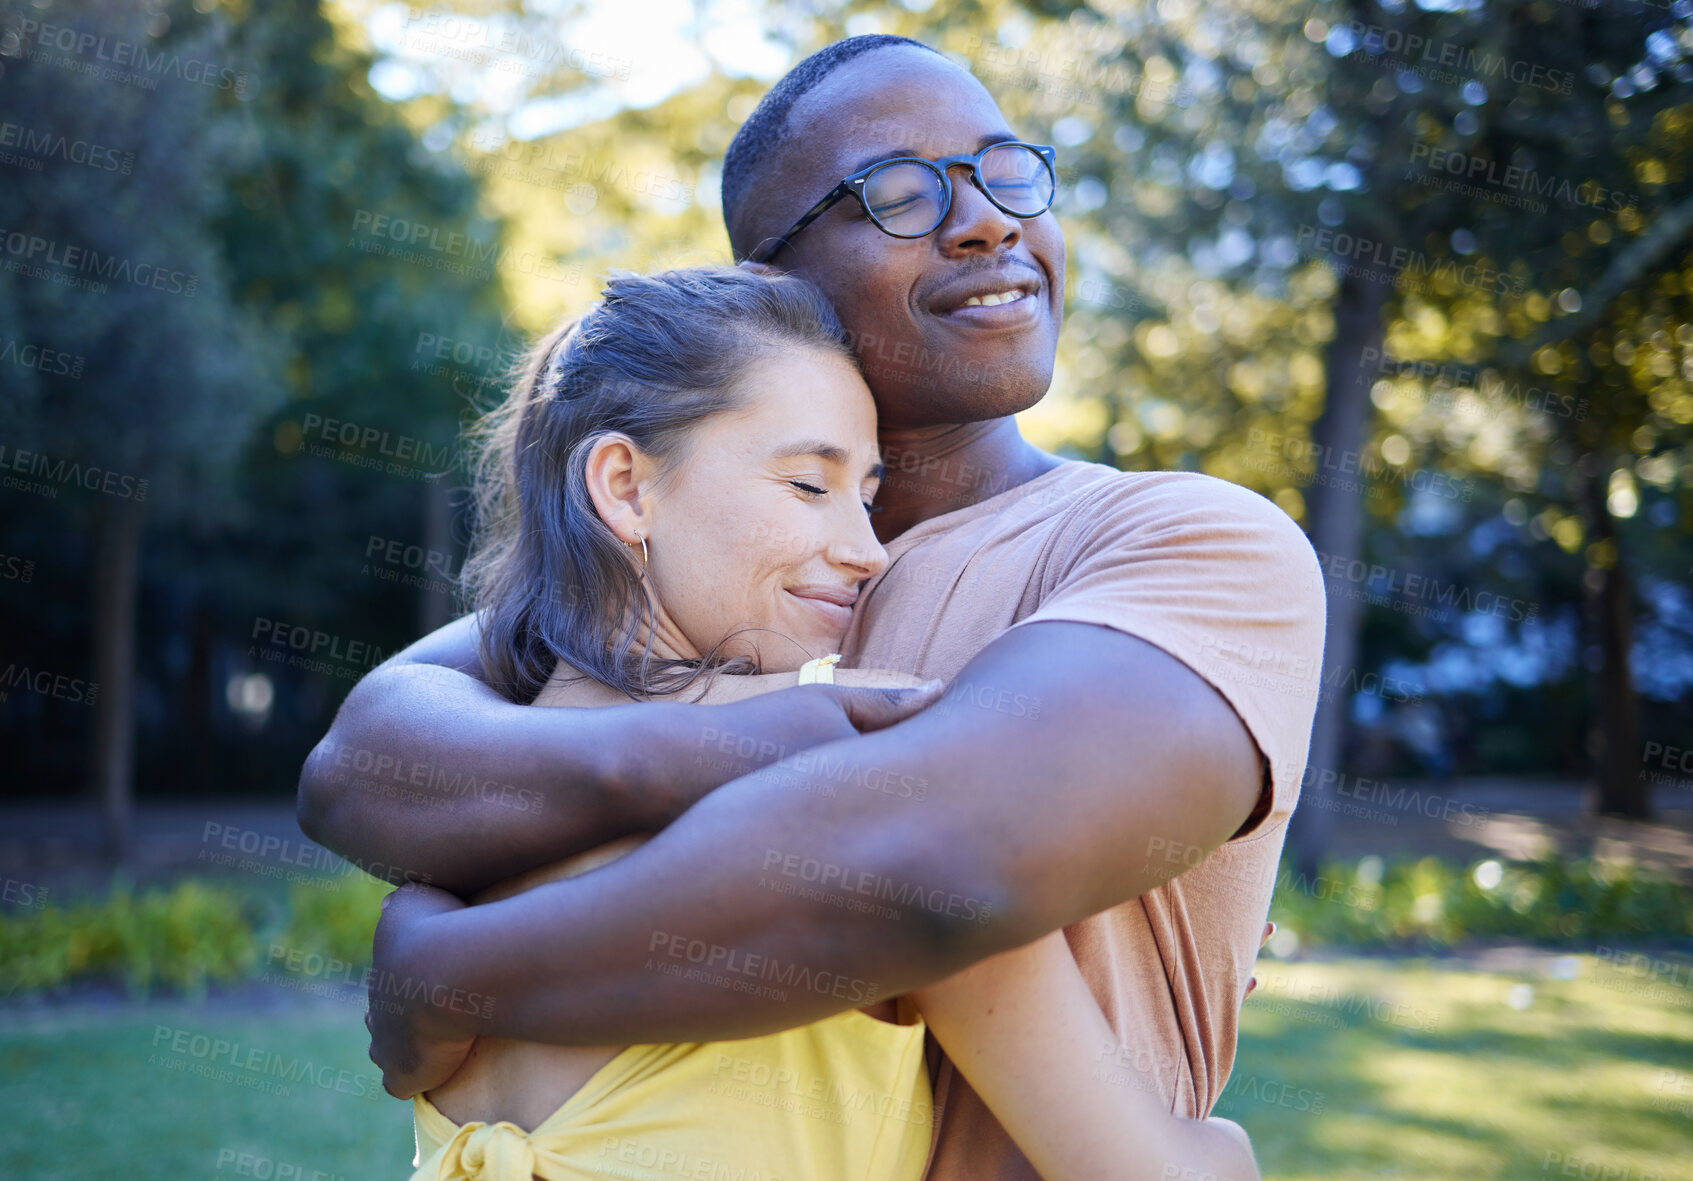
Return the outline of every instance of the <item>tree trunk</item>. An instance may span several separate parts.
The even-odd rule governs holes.
[[[1327,560],[1361,558],[1365,528],[1363,480],[1357,461],[1366,443],[1373,410],[1370,395],[1374,369],[1363,361],[1365,349],[1380,350],[1383,339],[1381,312],[1390,291],[1387,283],[1347,274],[1341,278],[1335,306],[1335,336],[1328,351],[1326,402],[1311,431],[1319,478],[1309,489],[1306,505],[1307,532],[1315,549]],[[1288,834],[1299,872],[1313,878],[1328,843],[1342,763],[1350,700],[1344,689],[1355,666],[1362,605],[1356,596],[1329,594],[1321,695],[1317,708],[1302,798]],[[1351,467],[1354,477],[1342,475],[1342,467]]]
[[[434,555],[449,555],[445,565],[451,570],[453,508],[447,475],[436,475],[422,481],[424,489],[424,548],[429,557],[422,572],[424,585],[419,589],[418,612],[419,635],[427,635],[452,620],[454,603],[452,595],[438,588],[448,577],[439,570],[431,568]]]
[[[135,631],[143,524],[143,504],[128,498],[106,498],[98,511],[96,558],[93,572],[94,638],[96,673],[94,779],[103,814],[104,854],[116,864],[124,864],[131,855],[134,741]]]
[[[1651,816],[1650,791],[1640,760],[1640,725],[1639,704],[1631,673],[1630,587],[1617,533],[1608,505],[1611,464],[1595,462],[1587,491],[1591,543],[1609,551],[1613,560],[1607,566],[1590,566],[1586,583],[1601,655],[1597,689],[1597,722],[1600,739],[1597,810],[1601,814],[1648,820]]]
[[[183,730],[188,749],[181,765],[185,775],[197,793],[215,790],[216,779],[213,753],[217,740],[213,719],[213,704],[218,688],[214,683],[215,673],[213,663],[216,640],[215,620],[211,609],[196,597],[190,609],[190,654],[181,692]]]

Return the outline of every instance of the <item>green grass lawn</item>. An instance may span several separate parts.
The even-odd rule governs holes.
[[[1657,981],[1590,955],[1508,971],[1480,971],[1456,961],[1357,958],[1321,963],[1260,962],[1260,988],[1246,1005],[1239,1059],[1218,1110],[1249,1128],[1267,1177],[1290,1181],[1389,1177],[1449,1181],[1460,1178],[1610,1181],[1693,1180],[1693,967],[1681,960],[1670,978]],[[380,1094],[356,1004],[280,1001],[263,1012],[156,1002],[95,1012],[50,1009],[27,1022],[13,1009],[0,1027],[0,1098],[11,1118],[0,1123],[0,1177],[11,1179],[281,1178],[296,1181],[355,1181],[406,1177],[412,1150],[409,1108]]]
[[[407,1177],[414,1148],[409,1105],[388,1098],[367,1055],[361,1008],[333,1000],[284,1004],[252,1014],[158,1003],[118,1007],[100,1016],[49,1015],[28,1031],[8,1025],[0,1035],[0,1100],[11,1117],[0,1124],[0,1178],[115,1180],[257,1178],[286,1181],[369,1181]]]
[[[1216,1113],[1239,1120],[1251,1133],[1264,1174],[1282,1181],[1325,1181],[1387,1177],[1439,1181],[1463,1178],[1610,1181],[1693,1180],[1693,966],[1680,959],[1655,983],[1643,978],[1648,969],[1580,955],[1514,971],[1476,971],[1456,961],[1362,959],[1296,964],[1259,961],[1260,986],[1244,1008],[1239,1058]]]

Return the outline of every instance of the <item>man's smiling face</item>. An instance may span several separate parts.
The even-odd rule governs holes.
[[[953,205],[938,230],[920,239],[898,239],[881,232],[851,197],[839,202],[774,254],[772,264],[803,276],[826,292],[855,343],[884,428],[908,428],[980,421],[1011,415],[1038,402],[1050,384],[1062,311],[1064,256],[1063,237],[1051,212],[1024,221],[994,207],[962,167],[951,170]],[[879,159],[908,155],[931,159],[978,152],[990,142],[1017,139],[988,93],[969,73],[933,52],[895,45],[867,52],[843,64],[792,106],[784,144],[765,161],[758,181],[730,229],[739,256],[783,232],[844,177]]]

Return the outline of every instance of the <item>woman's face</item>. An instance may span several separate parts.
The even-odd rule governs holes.
[[[649,513],[648,576],[661,604],[658,639],[682,656],[701,655],[741,628],[752,628],[724,645],[721,656],[755,655],[766,672],[793,670],[811,658],[838,651],[861,584],[885,569],[888,557],[872,531],[866,507],[874,497],[881,473],[874,402],[856,367],[846,358],[810,347],[758,359],[748,367],[739,384],[742,408],[714,416],[693,431],[676,466],[643,499]]]

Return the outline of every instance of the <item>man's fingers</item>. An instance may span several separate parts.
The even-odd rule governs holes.
[[[943,683],[937,680],[915,689],[890,689],[844,688],[835,690],[851,723],[861,732],[875,731],[905,720],[938,701],[944,689]]]
[[[465,905],[463,901],[445,890],[424,883],[407,881],[383,897],[380,909],[384,917],[392,916],[395,921],[406,923],[448,911],[460,909]]]
[[[423,1042],[409,1046],[403,1060],[399,1054],[381,1056],[395,1059],[386,1068],[373,1048],[372,1061],[382,1068],[383,1087],[393,1098],[405,1100],[443,1085],[459,1070],[468,1056],[474,1039],[466,1041],[448,1042]]]
[[[378,1050],[377,1039],[373,1038],[368,1051],[369,1058],[381,1071],[382,1084],[386,1092],[396,1099],[409,1099],[419,1091],[411,1076],[416,1072],[412,1064],[399,1062],[400,1055],[392,1051],[384,1052]]]
[[[1249,979],[1248,986],[1245,994],[1250,995],[1252,991],[1256,988],[1258,983],[1256,977],[1254,976]]]

